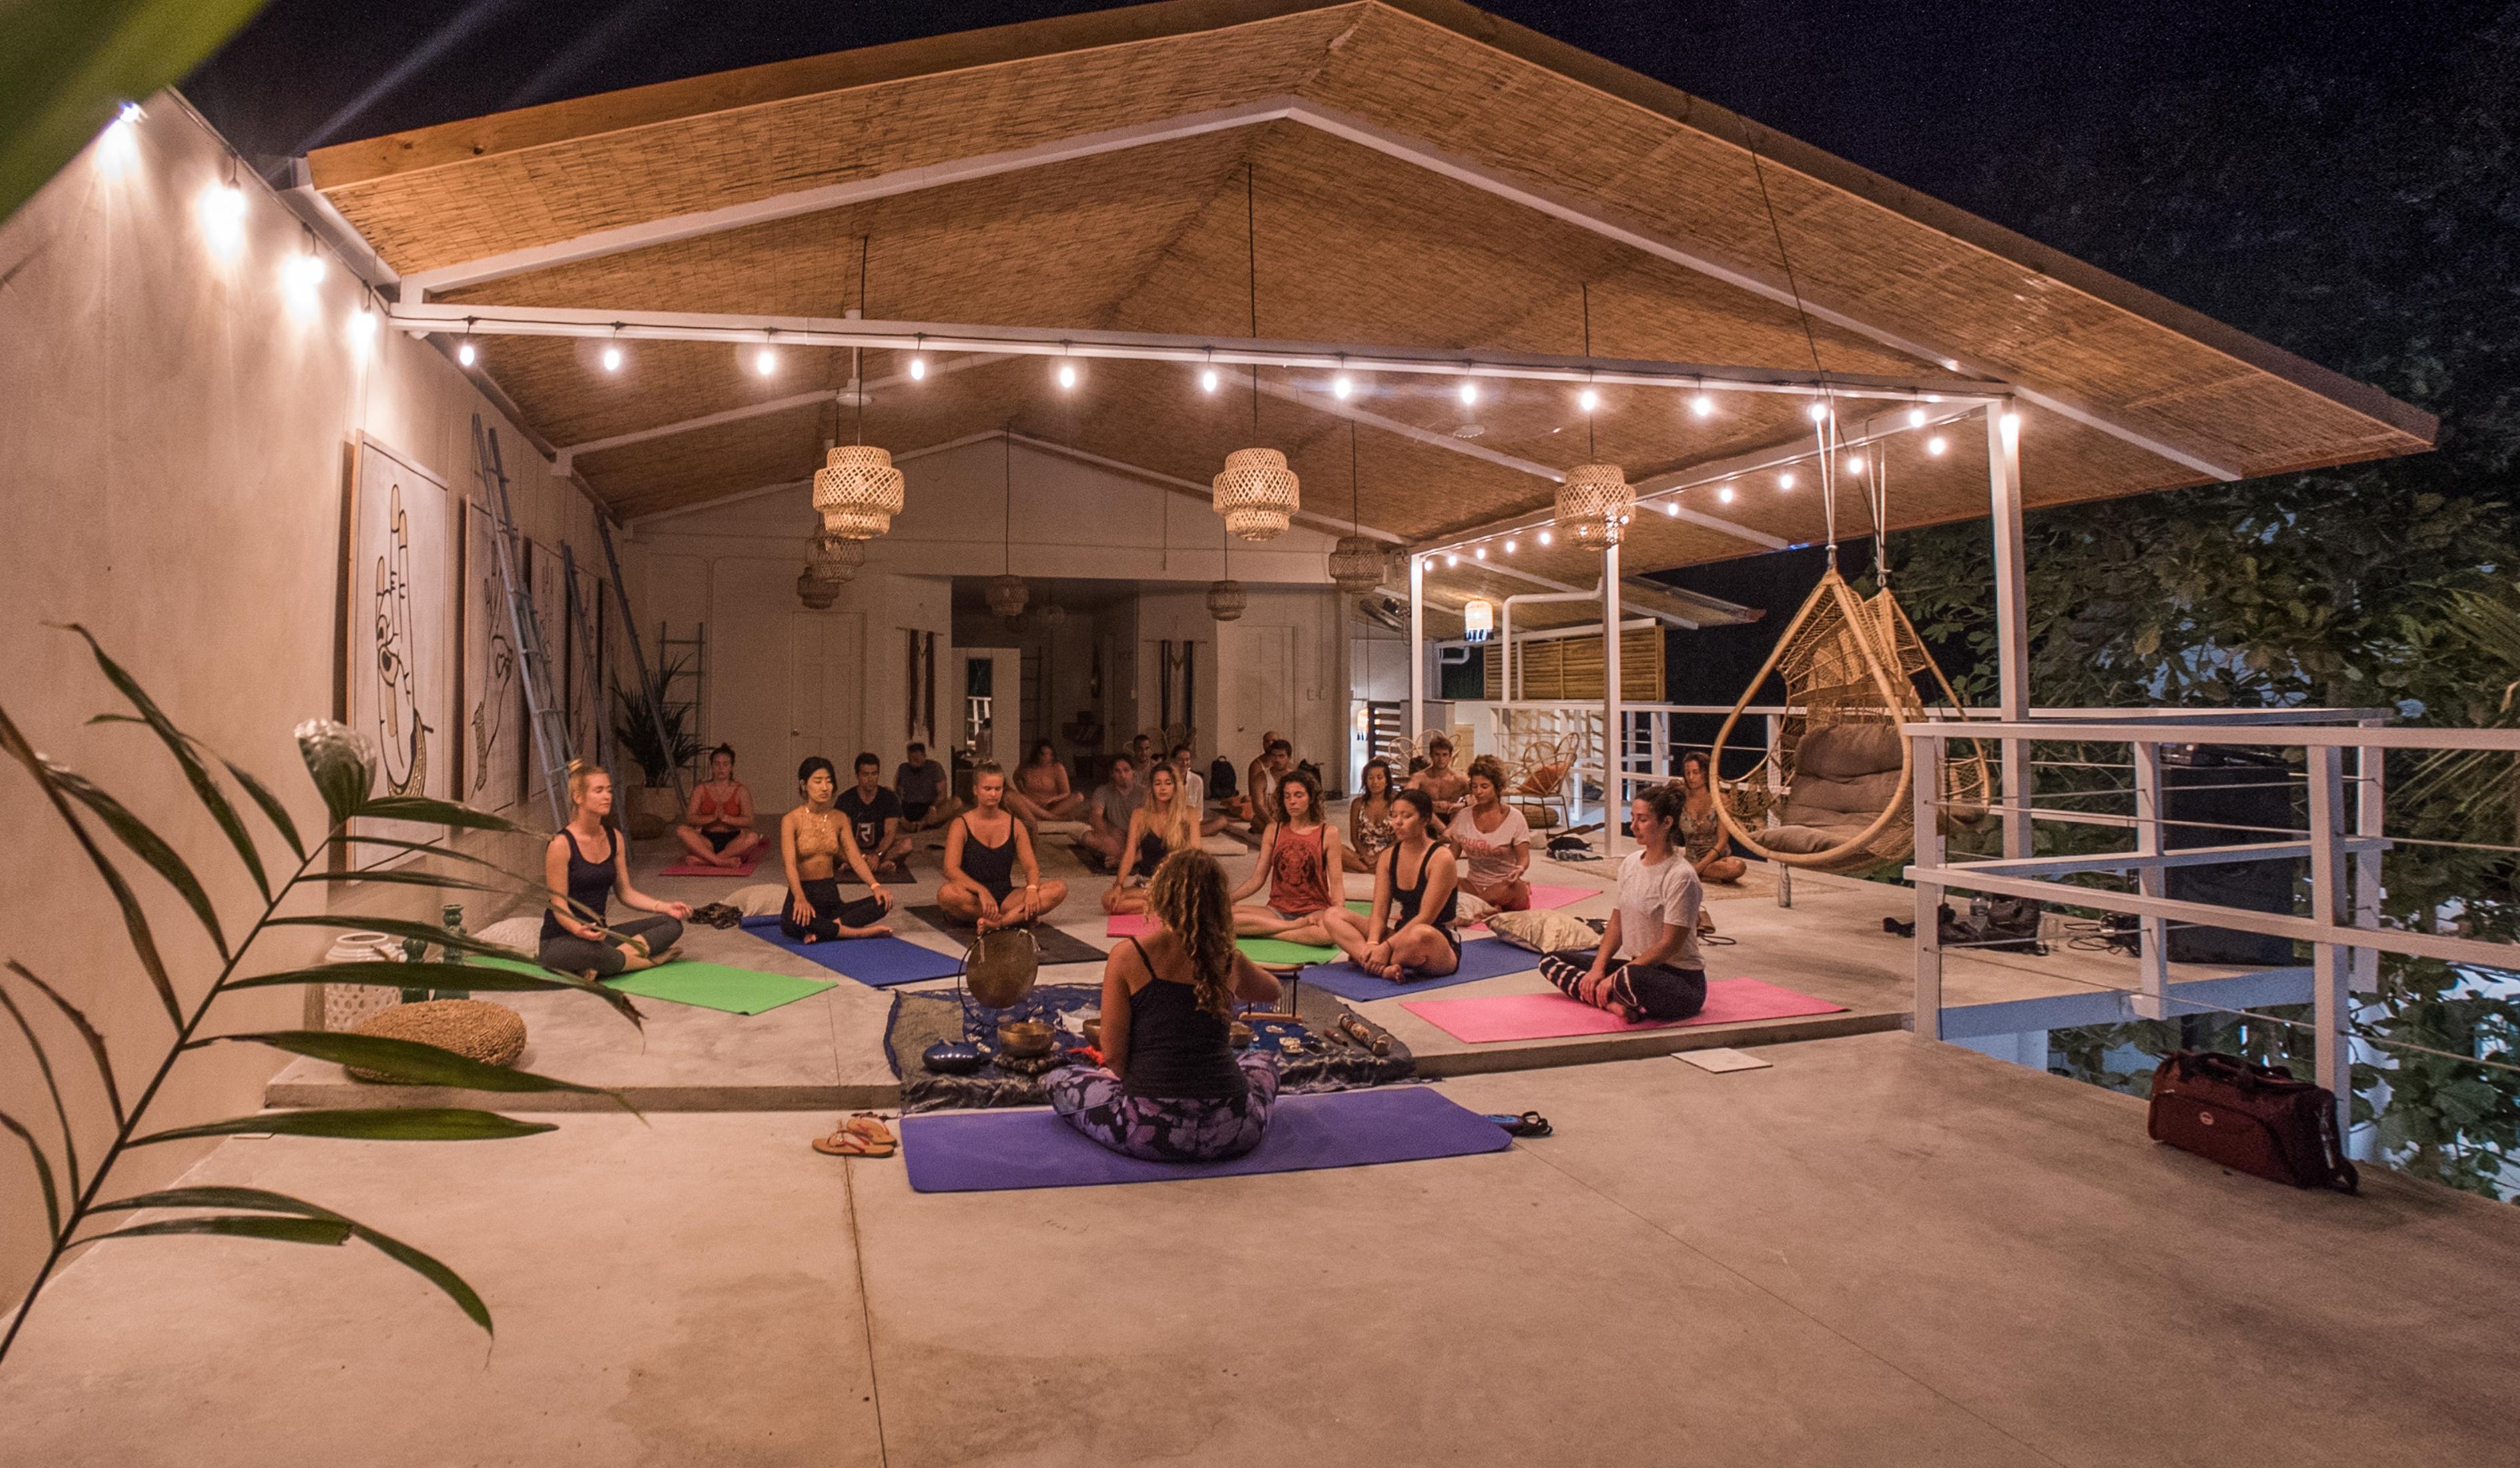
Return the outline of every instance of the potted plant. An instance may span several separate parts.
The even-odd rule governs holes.
[[[675,772],[698,756],[700,745],[696,734],[685,727],[692,709],[688,705],[668,706],[659,713],[641,692],[636,694],[615,685],[613,691],[617,710],[614,734],[620,748],[641,768],[643,784],[628,791],[623,818],[634,840],[649,840],[666,835],[681,815],[682,798]],[[685,669],[680,660],[660,668],[658,686],[667,688]]]

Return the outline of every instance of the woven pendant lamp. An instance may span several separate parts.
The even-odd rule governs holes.
[[[1006,507],[1002,529],[1002,550],[1004,570],[987,584],[986,604],[1001,618],[1011,621],[1021,615],[1029,600],[1028,586],[1023,578],[1011,572],[1012,489],[1012,451],[1013,434],[1011,422],[1004,433]]]
[[[1212,618],[1219,623],[1238,620],[1247,607],[1247,595],[1241,584],[1231,577],[1230,540],[1223,544],[1224,575],[1210,586],[1204,601]]]
[[[823,579],[817,576],[813,567],[809,565],[800,571],[796,583],[796,591],[802,604],[812,610],[829,609],[836,601],[841,583]]]
[[[1356,423],[1351,419],[1351,502],[1353,533],[1339,538],[1328,557],[1328,572],[1333,583],[1344,593],[1360,594],[1372,590],[1385,576],[1388,566],[1387,556],[1382,544],[1362,535],[1357,494],[1356,454]]]
[[[1229,453],[1222,471],[1212,478],[1212,507],[1235,536],[1253,542],[1265,542],[1286,531],[1300,503],[1300,481],[1280,450],[1252,446]],[[1256,237],[1251,169],[1246,168],[1246,241],[1248,253],[1252,336],[1257,339]],[[1256,364],[1251,370],[1254,437],[1259,430],[1259,391]]]
[[[863,541],[888,532],[892,517],[902,512],[905,502],[905,476],[893,464],[889,451],[864,443],[864,412],[867,396],[862,350],[852,350],[852,384],[856,410],[856,443],[838,446],[827,437],[826,465],[814,474],[813,502],[829,534]],[[863,239],[858,294],[862,310],[866,296],[866,256],[872,239]]]
[[[1620,543],[1635,511],[1635,493],[1618,465],[1585,464],[1570,468],[1556,491],[1553,523],[1579,546],[1597,550]]]
[[[798,579],[797,589],[800,600],[810,609],[828,609],[834,601],[841,587],[852,579],[864,560],[863,541],[833,535],[826,530],[817,533],[813,539],[807,561]]]

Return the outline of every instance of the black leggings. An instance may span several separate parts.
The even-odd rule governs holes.
[[[650,956],[660,955],[680,941],[684,924],[669,915],[655,914],[608,926],[610,930],[604,940],[587,940],[564,933],[546,936],[541,940],[538,956],[542,965],[560,971],[577,973],[593,971],[600,977],[615,976],[623,970],[625,958],[620,946],[631,938],[644,938]]]
[[[791,941],[810,937],[820,942],[838,939],[840,927],[861,928],[878,922],[885,909],[874,895],[843,902],[835,878],[802,880],[803,895],[817,916],[810,925],[799,925],[793,917],[792,903],[782,912],[781,929]]]
[[[1605,1009],[1616,1005],[1639,1011],[1646,1018],[1667,1021],[1693,1018],[1704,1006],[1708,985],[1703,969],[1682,969],[1661,965],[1614,960],[1605,967],[1610,982],[1604,986]],[[1541,974],[1569,997],[1581,1000],[1580,985],[1597,958],[1598,949],[1555,953],[1544,956],[1539,964]]]

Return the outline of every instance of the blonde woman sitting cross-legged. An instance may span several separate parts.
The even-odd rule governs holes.
[[[685,904],[652,899],[639,892],[630,881],[626,843],[610,825],[614,795],[610,775],[585,761],[571,761],[566,778],[572,812],[568,822],[547,846],[545,867],[549,899],[542,923],[537,958],[546,967],[599,980],[671,961],[691,909]],[[617,892],[626,907],[655,914],[612,927],[608,920],[608,900]]]
[[[1343,848],[1336,828],[1325,820],[1318,784],[1309,773],[1298,770],[1278,777],[1273,803],[1281,818],[1266,828],[1253,871],[1236,892],[1235,925],[1238,935],[1275,937],[1292,943],[1331,946],[1362,936],[1342,900]],[[1257,890],[1264,880],[1270,884],[1270,899],[1265,907],[1240,902]]]
[[[1029,829],[1006,810],[1007,782],[1003,770],[993,762],[983,762],[972,771],[973,809],[958,818],[948,829],[944,859],[945,881],[938,894],[938,904],[952,918],[971,924],[980,932],[1029,922],[1058,908],[1068,894],[1064,881],[1041,879]],[[1019,886],[1014,878],[1019,867],[1023,878]]]
[[[1173,852],[1194,848],[1198,843],[1197,818],[1175,769],[1169,764],[1157,764],[1149,776],[1147,802],[1131,813],[1120,851],[1118,875],[1103,895],[1102,906],[1106,913],[1119,914],[1147,912],[1152,871]]]
[[[1397,983],[1452,974],[1459,966],[1461,941],[1453,930],[1458,916],[1457,865],[1453,852],[1434,837],[1433,799],[1424,790],[1412,787],[1395,794],[1391,815],[1396,841],[1377,863],[1372,906],[1362,928],[1350,922],[1335,941],[1354,966]]]

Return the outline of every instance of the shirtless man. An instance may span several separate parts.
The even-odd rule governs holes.
[[[1246,782],[1249,792],[1251,833],[1256,837],[1281,820],[1278,796],[1280,778],[1290,771],[1293,765],[1292,744],[1272,731],[1264,734],[1263,753],[1248,766]]]
[[[1408,787],[1424,790],[1433,802],[1439,826],[1447,825],[1465,802],[1469,787],[1468,778],[1453,768],[1454,746],[1448,736],[1436,733],[1426,743],[1427,768],[1414,776]]]

